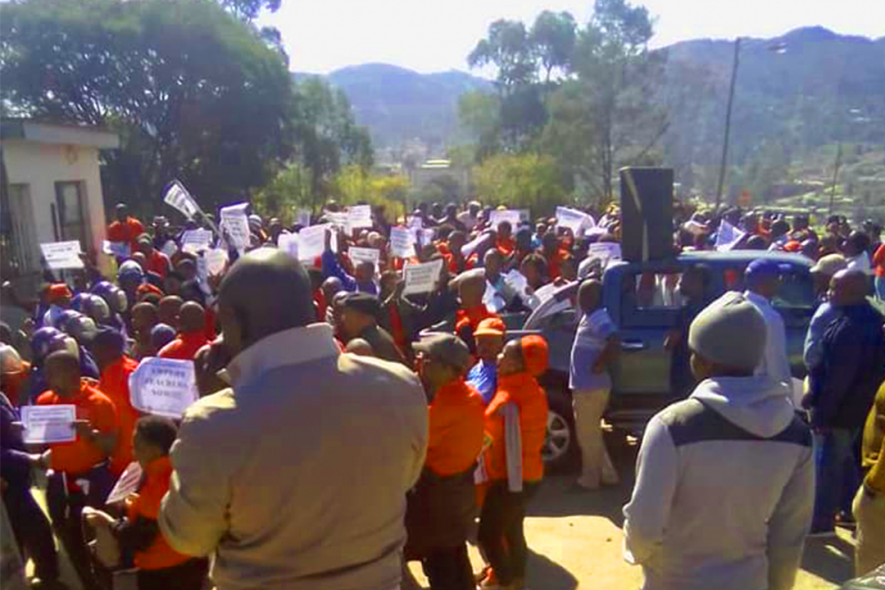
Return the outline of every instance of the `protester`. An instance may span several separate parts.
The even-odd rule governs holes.
[[[619,479],[606,448],[601,428],[601,419],[608,404],[612,383],[607,367],[615,360],[620,347],[617,328],[602,303],[602,284],[594,279],[581,284],[578,293],[578,303],[582,315],[571,351],[569,378],[569,384],[572,394],[576,434],[581,451],[582,469],[577,485],[586,490],[596,490],[602,485],[618,485]]]
[[[368,342],[377,358],[393,362],[406,364],[405,357],[389,333],[378,325],[378,317],[380,313],[380,306],[377,297],[364,293],[354,293],[349,295],[342,301],[341,319],[342,335],[348,340],[355,338],[360,338]]]
[[[115,212],[116,220],[107,227],[107,239],[112,242],[124,243],[128,245],[133,253],[138,247],[137,238],[144,233],[144,226],[138,219],[130,216],[128,208],[125,204],[120,203],[116,205]]]
[[[773,308],[772,301],[781,286],[781,273],[790,271],[790,267],[781,265],[769,259],[757,259],[750,263],[745,271],[746,288],[745,297],[760,313],[765,321],[767,334],[766,334],[764,354],[757,369],[757,374],[770,376],[776,381],[783,382],[792,387],[792,374],[786,346],[786,330],[782,316]]]
[[[156,353],[161,358],[184,360],[192,360],[197,351],[208,342],[205,329],[206,321],[205,311],[201,305],[195,302],[189,301],[181,306],[179,315],[180,329],[176,339],[166,345]]]
[[[630,503],[624,508],[625,558],[643,567],[645,590],[745,590],[751,588],[787,590],[793,587],[812,513],[814,479],[812,441],[808,428],[796,417],[786,385],[765,374],[755,374],[764,352],[767,329],[764,318],[746,295],[730,291],[712,303],[695,318],[689,330],[692,369],[700,383],[689,398],[670,406],[651,419],[644,434],[637,465],[636,482]]]
[[[497,359],[503,349],[506,326],[500,318],[489,318],[481,321],[474,333],[477,362],[468,372],[466,378],[467,383],[472,386],[480,393],[484,406],[488,406],[496,394],[497,388]]]
[[[885,383],[884,381],[877,394],[864,426],[862,442],[862,467],[865,477],[853,503],[853,513],[857,523],[855,554],[855,576],[862,576],[885,563]]]
[[[449,334],[438,334],[421,339],[414,346],[419,374],[429,401],[429,435],[425,465],[420,479],[408,497],[406,520],[408,539],[405,551],[407,559],[420,559],[432,590],[473,590],[475,586],[466,543],[473,520],[475,503],[474,468],[483,446],[484,408],[478,392],[463,379],[470,362],[470,354],[466,345],[456,336]]]
[[[711,278],[709,269],[701,264],[687,268],[680,277],[677,289],[685,302],[679,309],[674,327],[668,334],[663,346],[671,352],[670,373],[670,393],[671,401],[681,400],[688,396],[697,384],[691,370],[690,362],[691,352],[688,345],[688,335],[691,324],[700,312],[709,304],[708,293]]]
[[[197,372],[214,374],[224,363],[233,387],[201,399],[187,410],[171,455],[174,474],[157,522],[171,548],[193,557],[214,554],[211,576],[218,590],[234,588],[349,587],[395,589],[401,578],[400,550],[406,538],[403,523],[406,491],[418,481],[427,443],[427,403],[416,376],[402,366],[353,355],[341,355],[328,325],[311,325],[315,319],[310,278],[299,264],[283,252],[264,248],[246,254],[233,265],[219,287],[219,317],[224,337],[197,358]],[[286,436],[255,436],[275,432]]]
[[[475,346],[474,333],[481,321],[490,318],[498,318],[498,315],[488,310],[483,301],[486,285],[484,273],[478,271],[462,274],[457,285],[459,297],[459,306],[454,319],[454,332],[470,347],[471,353],[475,353]]]
[[[183,590],[199,590],[203,587],[208,567],[207,561],[186,556],[171,549],[159,530],[157,521],[163,497],[169,489],[172,469],[169,457],[169,452],[176,438],[177,428],[171,420],[155,416],[147,416],[139,419],[132,430],[130,444],[145,476],[136,493],[131,494],[126,500],[126,514],[123,518],[115,519],[106,513],[96,510],[84,509],[84,520],[92,527],[109,529],[118,542],[121,553],[134,556],[134,563],[138,570],[136,576],[138,590],[167,590],[171,588]]]
[[[828,299],[830,284],[834,275],[847,267],[847,263],[841,254],[831,254],[820,258],[812,268],[811,272],[820,303],[810,321],[804,344],[803,361],[808,368],[820,361],[820,346],[826,329],[836,317],[838,312]]]
[[[90,556],[83,537],[81,514],[85,506],[100,506],[113,485],[114,477],[104,464],[116,448],[119,424],[116,410],[111,400],[81,377],[79,362],[75,355],[67,351],[55,351],[47,357],[45,363],[50,389],[37,398],[37,405],[71,404],[76,406],[76,440],[72,443],[52,443],[35,461],[35,466],[54,470],[47,487],[47,503],[52,524],[84,587],[93,589],[97,585],[90,563]]]
[[[136,303],[131,312],[131,321],[132,333],[135,339],[132,349],[132,357],[137,360],[157,354],[157,349],[152,346],[151,339],[151,334],[152,330],[159,322],[159,314],[157,306],[146,302]]]
[[[863,272],[846,269],[835,274],[832,280],[830,301],[839,313],[826,330],[821,344],[820,359],[810,367],[810,390],[803,402],[804,407],[811,410],[811,424],[815,429],[818,449],[816,459],[817,472],[813,535],[824,536],[834,534],[835,519],[839,510],[850,516],[850,503],[860,483],[857,460],[853,448],[869,412],[878,389],[885,378],[885,335],[882,315],[866,301],[867,277]]]
[[[145,257],[145,272],[152,272],[157,274],[163,280],[171,270],[171,264],[168,256],[154,247],[151,236],[147,234],[143,234],[138,239],[138,249]]]
[[[492,442],[483,460],[490,486],[482,507],[477,539],[490,563],[495,579],[482,582],[485,587],[520,588],[524,585],[528,550],[523,527],[526,506],[537,491],[543,476],[542,448],[545,440],[548,409],[546,395],[535,380],[546,371],[548,363],[548,346],[541,336],[527,336],[507,344],[498,359],[498,391],[485,413],[486,432]]]

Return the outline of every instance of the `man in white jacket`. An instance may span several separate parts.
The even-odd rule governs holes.
[[[688,399],[669,406],[652,419],[644,435],[639,457],[636,482],[631,501],[624,509],[625,555],[628,561],[642,565],[645,578],[643,590],[785,590],[792,589],[813,513],[814,471],[811,431],[795,416],[787,385],[764,375],[753,375],[765,349],[766,327],[763,318],[742,293],[728,292],[705,309],[692,323],[689,333],[693,372],[700,383]]]

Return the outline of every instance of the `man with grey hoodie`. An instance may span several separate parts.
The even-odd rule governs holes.
[[[792,589],[811,522],[814,497],[814,467],[811,431],[795,415],[788,386],[765,375],[753,375],[765,351],[766,327],[763,317],[744,294],[729,291],[702,311],[690,325],[691,368],[699,384],[689,398],[660,411],[649,423],[640,450],[635,488],[630,503],[624,508],[625,558],[644,567],[644,590],[785,590]]]

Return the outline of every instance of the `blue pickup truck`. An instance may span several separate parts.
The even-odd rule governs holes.
[[[689,267],[703,264],[712,275],[708,296],[715,297],[728,290],[744,290],[743,274],[747,264],[758,258],[771,259],[791,269],[783,275],[783,284],[773,304],[785,320],[789,356],[795,377],[803,377],[805,370],[802,360],[803,344],[808,325],[817,305],[810,269],[813,262],[803,256],[776,252],[731,251],[727,252],[690,252],[672,259],[642,263],[618,262],[607,267],[603,279],[603,302],[620,330],[622,352],[612,371],[613,387],[606,421],[618,429],[640,433],[652,415],[673,400],[669,392],[670,354],[664,347],[665,336],[675,323],[681,300],[676,288],[679,276]],[[571,283],[560,288],[526,319],[506,318],[509,328],[509,339],[528,334],[542,334],[550,345],[550,368],[542,379],[550,405],[547,443],[544,450],[545,461],[552,467],[570,462],[577,451],[568,381],[570,354],[578,319],[573,303],[579,283]]]

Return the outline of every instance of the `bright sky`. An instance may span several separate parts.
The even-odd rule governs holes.
[[[541,10],[569,10],[582,25],[591,15],[593,0],[438,0],[432,3],[425,0],[283,0],[281,9],[260,19],[258,24],[280,28],[293,71],[326,73],[345,66],[373,62],[389,63],[426,73],[454,69],[467,70],[466,57],[485,33],[489,24],[500,18],[519,19],[530,24]],[[658,21],[653,45],[660,46],[692,38],[733,38],[737,36],[772,37],[802,26],[821,25],[839,33],[879,37],[885,35],[885,2],[880,0],[667,0],[644,0],[645,4]]]

